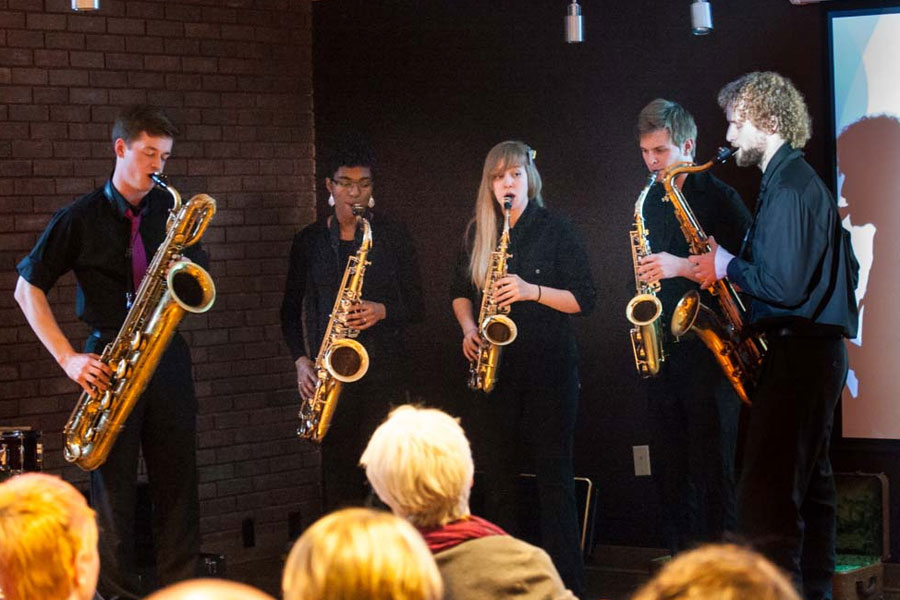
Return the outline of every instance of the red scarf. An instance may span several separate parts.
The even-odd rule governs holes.
[[[433,554],[452,548],[466,541],[494,535],[509,535],[498,526],[477,516],[471,515],[442,526],[430,528],[420,528],[419,530]]]

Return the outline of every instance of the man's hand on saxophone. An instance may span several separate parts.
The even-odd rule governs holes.
[[[644,257],[640,262],[638,273],[642,281],[649,283],[653,283],[660,280],[678,277],[682,277],[695,280],[690,264],[687,258],[673,255],[667,252],[659,252]]]
[[[298,389],[302,399],[305,400],[313,395],[317,381],[315,367],[315,363],[308,356],[300,356],[295,363],[297,374]]]
[[[92,393],[92,386],[99,392],[105,391],[109,387],[111,372],[109,368],[102,360],[99,355],[92,353],[78,353],[74,352],[61,356],[58,362],[68,377],[80,385],[87,393]]]
[[[707,288],[711,286],[718,280],[726,277],[727,266],[733,256],[725,248],[720,247],[713,236],[709,236],[708,241],[710,248],[709,252],[697,255],[691,255],[688,260],[690,261],[693,274],[692,279],[699,282],[702,288]]]
[[[347,314],[347,324],[354,329],[363,330],[370,328],[379,321],[386,318],[386,308],[384,304],[363,300],[351,308]]]

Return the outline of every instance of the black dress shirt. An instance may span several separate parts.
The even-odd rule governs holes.
[[[590,314],[595,307],[596,293],[585,248],[576,229],[568,219],[554,214],[531,201],[510,232],[508,273],[516,274],[529,283],[570,291],[580,306],[580,315]],[[504,348],[500,376],[504,380],[512,378],[522,381],[554,382],[568,369],[577,366],[578,355],[570,315],[532,301],[512,303],[509,317],[516,323],[518,334],[516,340]],[[480,286],[476,287],[472,281],[469,270],[469,248],[458,254],[451,292],[453,298],[467,298],[472,301],[477,319],[481,301]]]
[[[777,327],[783,324],[811,323],[834,326],[850,338],[856,336],[857,322],[855,289],[858,264],[841,223],[835,200],[821,179],[803,158],[803,153],[785,143],[770,160],[762,179],[756,215],[740,255],[730,262],[727,270],[728,276],[753,298],[750,320],[758,329]]]
[[[697,221],[708,236],[714,236],[717,242],[733,254],[738,250],[751,222],[751,215],[735,190],[708,172],[701,172],[688,175],[682,188],[682,194],[695,215]],[[671,203],[664,201],[664,189],[661,182],[653,186],[645,201],[643,213],[651,247],[653,253],[666,252],[679,257],[690,256],[689,246],[682,232]],[[686,278],[676,277],[660,281],[661,286],[657,295],[663,306],[662,328],[669,346],[673,341],[669,331],[670,320],[676,304],[687,291],[698,289],[698,283]],[[701,300],[705,305],[718,312],[718,303],[707,291],[701,291]]]
[[[423,321],[424,308],[419,267],[415,249],[406,230],[400,224],[370,215],[373,241],[363,282],[362,299],[385,304],[386,318],[368,329],[361,331],[357,339],[367,350],[370,360],[370,369],[365,380],[394,379],[404,368],[407,351],[404,339],[406,325]],[[331,227],[322,219],[306,227],[294,236],[281,312],[282,333],[294,360],[305,355],[314,360],[319,350],[347,263],[347,256],[357,251],[362,240],[362,232],[360,227],[352,245],[341,248],[338,221],[334,219]]]
[[[133,292],[130,253],[130,222],[125,215],[130,206],[109,181],[102,187],[97,189],[56,212],[33,249],[17,266],[18,274],[33,285],[47,293],[62,275],[73,269],[78,283],[76,307],[77,316],[95,330],[102,332],[106,338],[116,335],[127,313],[127,295]],[[173,202],[169,193],[154,187],[143,199],[139,208],[141,216],[140,232],[149,264],[166,234],[166,221]],[[197,244],[184,250],[185,256],[203,266],[207,265],[206,255]]]

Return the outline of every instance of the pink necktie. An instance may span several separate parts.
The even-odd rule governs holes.
[[[148,264],[144,245],[139,231],[141,219],[141,214],[135,215],[130,209],[126,211],[126,216],[129,220],[131,224],[130,246],[132,261],[132,268],[133,288],[135,295],[146,272]]]

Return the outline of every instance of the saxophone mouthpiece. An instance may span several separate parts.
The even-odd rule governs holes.
[[[512,205],[512,201],[514,200],[515,196],[515,195],[510,193],[505,195],[504,196],[504,209],[509,210],[511,209]]]
[[[366,210],[365,206],[361,204],[353,204],[351,208],[353,215],[359,217],[364,215]]]
[[[168,190],[168,185],[166,177],[161,173],[154,172],[149,175],[150,179],[157,185],[164,189]]]
[[[725,146],[720,146],[717,150],[715,161],[719,163],[723,163],[736,153],[737,149]]]

